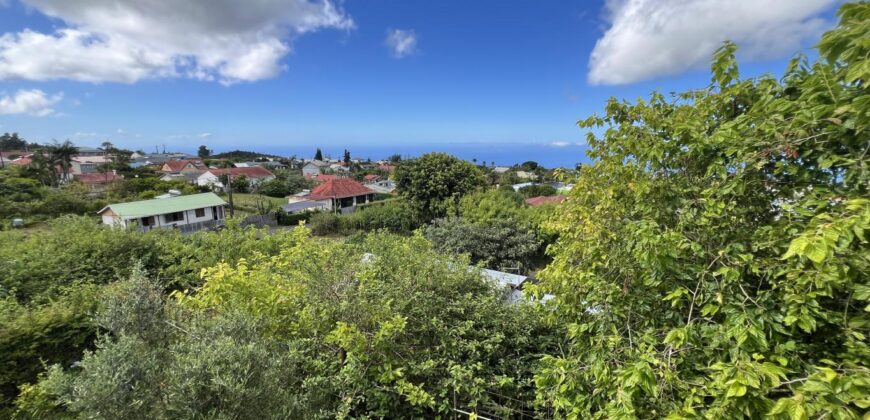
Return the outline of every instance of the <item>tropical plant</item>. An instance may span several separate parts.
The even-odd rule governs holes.
[[[394,176],[399,194],[407,199],[409,203],[420,216],[424,220],[445,216],[450,209],[455,209],[461,197],[486,184],[479,169],[473,164],[443,153],[429,153],[415,159],[402,161],[396,170]]]
[[[559,207],[548,225],[561,236],[551,248],[554,261],[539,274],[543,290],[555,296],[549,318],[572,341],[563,354],[545,355],[537,380],[539,403],[552,407],[559,415],[580,418],[757,418],[765,416],[794,418],[865,418],[870,401],[870,362],[868,301],[870,297],[870,190],[868,124],[870,65],[870,2],[842,5],[839,26],[823,36],[818,48],[822,58],[812,63],[796,57],[780,81],[770,76],[739,80],[734,45],[727,42],[714,56],[712,85],[668,98],[657,93],[633,104],[610,99],[602,116],[593,116],[578,123],[583,128],[603,127],[587,137],[593,164],[583,166],[568,201]]]

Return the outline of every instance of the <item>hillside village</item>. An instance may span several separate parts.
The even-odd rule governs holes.
[[[425,138],[437,138],[441,129],[486,130],[508,137],[533,120],[512,121],[511,107],[550,110],[593,100],[602,88],[587,89],[581,101],[569,89],[531,84],[545,60],[513,61],[525,83],[488,84],[514,68],[499,64],[497,72],[477,73],[488,58],[476,50],[451,50],[451,55],[476,57],[473,66],[448,65],[404,85],[403,74],[430,69],[410,61],[439,53],[437,41],[418,51],[415,31],[389,28],[385,45],[392,53],[373,61],[398,68],[366,76],[355,55],[368,53],[370,14],[351,21],[341,3],[304,1],[271,9],[272,2],[174,3],[159,0],[146,5],[125,1],[76,3],[0,2],[0,9],[48,20],[62,28],[49,36],[32,29],[0,35],[0,79],[22,78],[31,83],[90,83],[86,99],[147,121],[149,110],[173,125],[178,115],[158,112],[153,105],[184,111],[184,119],[220,120],[211,104],[244,97],[227,126],[299,116],[291,123],[274,123],[287,143],[304,143],[308,156],[284,156],[253,148],[248,131],[230,141],[209,131],[160,135],[176,144],[148,153],[122,128],[100,132],[101,144],[82,142],[97,132],[80,132],[63,141],[35,141],[43,125],[65,126],[67,106],[65,96],[21,89],[14,98],[0,91],[0,119],[25,128],[0,135],[0,419],[291,419],[374,418],[501,419],[868,419],[870,398],[870,2],[839,3],[829,31],[819,29],[834,7],[827,3],[749,5],[738,2],[606,2],[609,30],[590,51],[589,84],[632,84],[651,72],[692,83],[666,94],[655,91],[633,100],[611,97],[577,122],[587,160],[567,168],[530,159],[531,148],[567,156],[582,149],[573,140],[517,146],[517,162],[492,161],[501,150],[487,150],[486,161],[443,152],[357,156],[350,140],[337,160],[303,137],[360,139],[373,126],[387,136],[418,125],[402,118],[406,102],[428,110]],[[257,79],[281,75],[291,40],[322,28],[343,28],[340,68],[294,66],[299,78],[344,73],[365,96],[359,118],[335,112],[353,93],[330,91],[337,82],[272,84],[255,91]],[[523,41],[485,55],[514,57],[539,37],[568,19],[548,7],[511,4],[497,10],[463,3],[474,22],[453,10],[446,14],[463,47],[485,16],[521,24]],[[812,55],[799,54],[771,76],[756,61],[745,74],[738,44],[699,37],[708,27],[765,37],[764,49],[802,31],[817,37]],[[107,60],[131,45],[137,68],[101,81],[126,60],[113,58],[96,72],[74,58],[95,48]],[[661,66],[691,54],[710,58],[708,82]],[[345,127],[329,127],[314,115],[325,98]],[[284,87],[307,98],[298,116],[275,104],[290,101]],[[124,23],[91,33],[92,20],[124,12]],[[28,60],[45,60],[44,48],[63,41],[45,75]],[[230,36],[196,32],[216,22],[241,29]],[[485,27],[487,43],[511,35],[508,30]],[[412,6],[428,19],[439,19],[428,2]],[[189,48],[204,39],[209,53],[154,49]],[[173,39],[164,19],[181,26],[186,36]],[[171,100],[156,101],[152,95],[170,83]],[[200,108],[171,103],[201,96]],[[115,90],[135,98],[101,102]],[[298,44],[300,57],[324,44]],[[31,42],[14,61],[7,58],[22,42]],[[153,25],[161,37],[137,41]],[[692,30],[667,32],[672,19]],[[524,96],[525,84],[550,96]],[[116,26],[136,29],[112,37]],[[444,99],[468,91],[464,101]],[[572,11],[570,25],[584,17]]]

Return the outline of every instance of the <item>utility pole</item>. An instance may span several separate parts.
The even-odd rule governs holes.
[[[231,219],[234,215],[234,205],[233,201],[232,182],[232,176],[229,168],[225,168],[227,169],[227,190],[229,202],[230,214]]]

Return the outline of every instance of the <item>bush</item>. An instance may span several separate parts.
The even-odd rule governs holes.
[[[408,234],[420,225],[417,219],[416,214],[404,201],[392,201],[382,204],[368,205],[359,208],[353,213],[340,219],[342,227],[344,231],[351,231],[355,230],[370,231],[385,229],[393,233]]]
[[[516,219],[498,219],[486,224],[471,223],[461,218],[454,218],[438,219],[425,228],[425,235],[439,251],[455,254],[468,254],[473,262],[482,262],[486,266],[493,269],[526,271],[531,265],[534,259],[540,250],[542,242],[531,227]]]
[[[309,220],[310,227],[313,234],[320,236],[338,234],[342,232],[342,225],[340,216],[337,215],[331,212],[321,212],[313,214]]]
[[[307,221],[311,219],[314,215],[320,213],[319,211],[307,212],[298,213],[292,214],[286,212],[279,208],[276,212],[276,220],[278,224],[284,226],[297,226],[300,221]]]
[[[551,196],[557,194],[557,190],[553,187],[549,185],[539,184],[525,187],[519,189],[519,194],[526,198],[536,197],[541,196]]]

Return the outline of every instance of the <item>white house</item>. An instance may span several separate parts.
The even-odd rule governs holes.
[[[185,233],[223,225],[226,203],[214,193],[203,193],[183,196],[175,196],[170,194],[168,198],[161,198],[108,205],[98,212],[101,216],[104,224],[113,227],[130,228],[146,231],[159,228],[171,228],[178,229]]]
[[[306,163],[302,168],[302,173],[304,177],[308,178],[312,178],[322,173],[323,168],[330,166],[323,161],[317,160],[313,160]]]
[[[198,176],[195,183],[200,186],[207,186],[221,189],[225,187],[219,178],[223,175],[230,174],[234,178],[245,176],[252,186],[257,186],[263,182],[271,180],[275,178],[274,174],[267,169],[261,166],[254,166],[252,167],[246,167],[214,169],[209,169]]]

